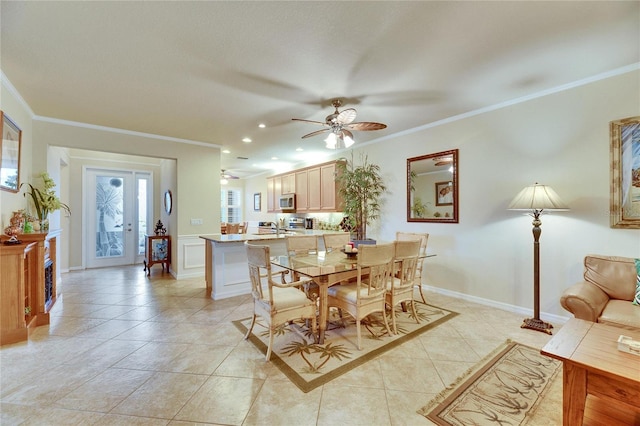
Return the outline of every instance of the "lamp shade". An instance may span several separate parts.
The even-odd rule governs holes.
[[[525,188],[517,194],[508,207],[509,210],[569,210],[569,207],[565,204],[554,190],[549,186],[536,183]]]

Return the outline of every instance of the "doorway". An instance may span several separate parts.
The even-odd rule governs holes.
[[[128,265],[143,262],[145,239],[152,210],[152,173],[126,170],[113,170],[86,167],[84,171],[86,185],[84,199],[86,216],[86,267],[91,268]]]

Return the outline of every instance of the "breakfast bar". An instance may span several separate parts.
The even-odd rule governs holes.
[[[269,245],[271,256],[279,256],[286,255],[286,246],[284,238],[288,235],[303,234],[318,236],[318,248],[324,247],[322,235],[326,233],[336,233],[332,231],[312,230],[302,230],[298,232],[286,232],[267,234],[231,234],[223,235],[219,234],[205,235],[200,236],[205,242],[205,276],[207,295],[217,300],[250,293],[251,287],[248,270],[245,243],[265,245]]]

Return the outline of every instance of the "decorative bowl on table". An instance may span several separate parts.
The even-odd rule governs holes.
[[[343,247],[343,249],[340,249],[341,252],[347,255],[348,258],[353,258],[357,257],[358,252],[346,252]]]

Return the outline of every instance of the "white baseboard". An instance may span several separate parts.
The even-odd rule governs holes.
[[[514,305],[499,302],[492,300],[444,289],[427,285],[423,285],[423,288],[433,292],[447,296],[453,297],[472,302],[496,308],[530,317],[533,315],[533,310]],[[571,318],[563,316],[541,312],[540,317],[542,320],[559,324],[563,324]]]

